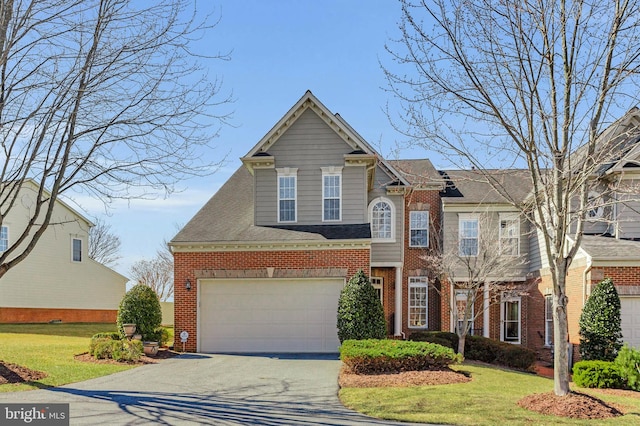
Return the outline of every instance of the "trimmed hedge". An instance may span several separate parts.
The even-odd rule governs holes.
[[[529,370],[533,368],[536,360],[536,355],[534,351],[525,347],[498,341],[480,336],[475,336],[467,335],[465,342],[465,352],[464,356],[466,359],[479,361],[508,367],[523,370]],[[435,343],[452,349],[457,352],[458,346],[458,336],[454,333],[438,331],[418,331],[413,333],[409,336],[409,340]]]
[[[461,361],[461,357],[451,349],[434,343],[393,340],[386,340],[369,339],[365,340],[345,340],[340,349],[340,357],[343,363],[353,372],[357,374],[368,374],[395,373],[409,371],[434,370],[440,370]]]
[[[457,352],[459,339],[457,334],[449,332],[439,331],[417,331],[410,334],[409,340],[414,341],[418,341],[434,343],[450,348]]]
[[[352,277],[351,277],[341,292],[338,303],[337,320],[338,337],[341,342],[352,339],[362,340],[363,339],[384,339],[387,333],[387,329],[382,304],[374,288],[371,284],[369,278],[360,270]]]
[[[588,388],[625,388],[625,380],[623,374],[618,365],[613,362],[596,360],[586,360],[575,363],[573,367],[573,382],[578,386]]]

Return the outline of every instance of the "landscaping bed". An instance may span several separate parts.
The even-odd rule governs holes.
[[[22,383],[36,381],[47,377],[47,374],[43,372],[33,370],[16,364],[0,361],[0,384]]]

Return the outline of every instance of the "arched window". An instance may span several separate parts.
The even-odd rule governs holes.
[[[372,241],[384,242],[382,241],[393,241],[395,237],[394,226],[394,209],[393,205],[389,200],[382,198],[377,198],[371,202],[369,209],[370,214],[371,232]]]

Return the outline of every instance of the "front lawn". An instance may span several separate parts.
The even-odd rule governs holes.
[[[538,414],[517,406],[517,401],[528,394],[550,392],[553,388],[553,380],[530,374],[514,372],[476,364],[464,364],[452,367],[456,370],[463,370],[471,373],[473,380],[467,383],[432,386],[393,388],[342,388],[339,395],[344,405],[355,410],[374,417],[398,421],[466,425],[494,425],[498,424],[519,425],[559,425],[598,424],[640,425],[640,393],[636,397],[616,396],[596,390],[578,389],[581,392],[590,394],[624,409],[625,415],[610,420],[578,420]]]
[[[0,392],[10,392],[62,385],[98,377],[133,368],[135,366],[129,365],[95,364],[75,360],[73,356],[88,351],[90,338],[94,333],[115,331],[115,324],[0,324],[0,361],[17,364],[30,369],[44,372],[49,376],[36,382],[19,384],[0,384]]]

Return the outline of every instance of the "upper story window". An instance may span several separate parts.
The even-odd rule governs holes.
[[[9,231],[8,226],[1,226],[0,229],[0,252],[3,252],[7,250],[9,245]]]
[[[479,249],[479,219],[477,215],[459,215],[459,256],[477,256]]]
[[[82,260],[82,240],[78,238],[72,238],[72,261],[77,262],[81,262]]]
[[[323,221],[341,221],[341,201],[342,193],[341,189],[342,167],[322,167],[323,190]]]
[[[378,242],[393,242],[395,237],[394,232],[394,207],[392,202],[385,198],[376,198],[369,204],[369,212],[371,228],[371,236],[373,241]]]
[[[588,195],[587,207],[587,211],[586,216],[587,220],[594,220],[601,219],[604,214],[604,209],[602,197],[596,192],[589,192]]]
[[[410,238],[409,247],[428,247],[429,243],[429,211],[410,211]]]
[[[297,168],[283,168],[281,169],[277,169],[278,177],[278,222],[296,222],[297,218]]]
[[[519,256],[520,236],[520,221],[517,214],[513,213],[514,214],[500,214],[500,223],[499,236],[500,252],[502,255],[513,256]]]

